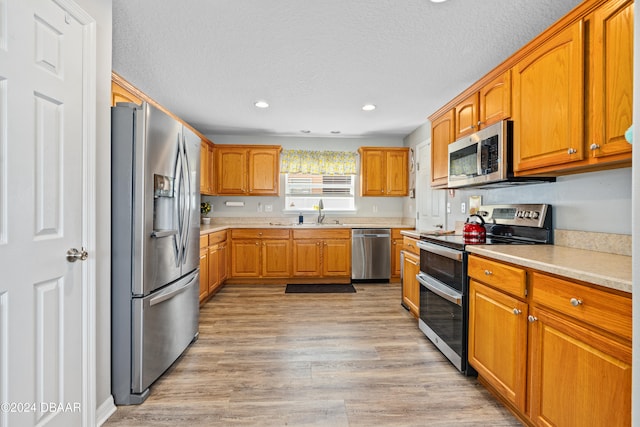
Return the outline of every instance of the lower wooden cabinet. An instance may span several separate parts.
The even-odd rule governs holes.
[[[404,306],[408,308],[412,315],[417,318],[419,317],[420,293],[420,284],[415,276],[419,273],[420,263],[419,255],[416,255],[407,251],[404,251],[404,256],[402,294],[402,299]]]
[[[290,231],[286,229],[232,229],[231,234],[231,278],[285,278],[291,274],[291,254]]]
[[[401,253],[403,249],[404,236],[401,234],[402,228],[391,228],[391,280],[396,281],[400,279],[401,271],[402,267],[401,262]]]
[[[531,363],[531,417],[535,425],[548,426],[603,426],[631,426],[631,347],[576,322],[569,321],[547,309],[534,307],[531,312],[534,320],[531,325],[531,341],[530,345]]]
[[[206,246],[200,248],[200,263],[199,290],[199,298],[200,304],[207,298],[208,294],[208,284],[209,278],[208,273],[209,269],[208,264],[208,249]],[[205,240],[206,242],[206,235]],[[202,243],[202,237],[201,240]]]
[[[217,291],[224,283],[227,277],[227,231],[220,231],[205,235],[201,235],[200,240],[200,303],[202,303]]]
[[[521,418],[534,425],[543,426],[629,426],[631,422],[631,338],[632,322],[631,296],[529,269],[524,269],[471,255],[469,259],[469,361],[485,384],[492,388]],[[528,292],[520,295],[521,282],[526,280]]]
[[[527,327],[528,305],[511,296],[482,284],[472,279],[469,285],[469,339],[468,356],[469,362],[484,379],[488,382],[506,399],[524,413],[526,409]]]
[[[351,273],[351,237],[349,229],[343,229],[315,230],[293,230],[293,277],[350,279]]]

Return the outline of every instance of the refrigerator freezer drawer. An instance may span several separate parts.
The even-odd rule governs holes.
[[[198,334],[199,295],[199,272],[196,270],[175,283],[166,287],[143,298],[134,298],[132,302],[133,306],[133,325],[132,344],[133,348],[131,388],[133,393],[142,393],[177,359]]]

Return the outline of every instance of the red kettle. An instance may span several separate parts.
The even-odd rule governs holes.
[[[483,218],[479,215],[475,214],[467,218],[463,228],[463,240],[465,244],[484,244],[486,241],[486,230],[484,226],[485,222]]]

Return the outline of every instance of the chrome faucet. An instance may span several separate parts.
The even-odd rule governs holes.
[[[323,211],[324,207],[322,199],[320,199],[318,203],[318,214],[317,223],[319,224],[323,222],[325,218],[325,216],[326,215],[322,214],[322,209]]]

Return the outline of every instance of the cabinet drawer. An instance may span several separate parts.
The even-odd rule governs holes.
[[[561,313],[613,333],[630,340],[632,335],[632,299],[623,296],[543,274],[533,272],[532,277],[532,301],[556,310]]]
[[[316,228],[315,229],[293,230],[293,238],[296,239],[349,239],[351,235],[351,229],[326,229],[320,230]]]
[[[417,246],[417,240],[406,236],[404,236],[403,241],[403,248],[406,252],[407,251],[416,255],[419,255],[419,249]]]
[[[209,240],[208,238],[209,245],[213,245],[224,241],[227,239],[227,232],[226,230],[224,231],[220,231],[209,234]]]
[[[526,271],[522,269],[514,267],[497,262],[481,258],[471,255],[468,259],[468,276],[477,280],[520,298],[526,297]]]
[[[199,247],[202,248],[206,248],[208,245],[208,235],[202,235],[200,236],[200,240]]]
[[[269,239],[288,239],[290,235],[290,229],[270,229],[252,228],[247,229],[232,229],[231,234],[232,239],[256,239],[260,238]]]

